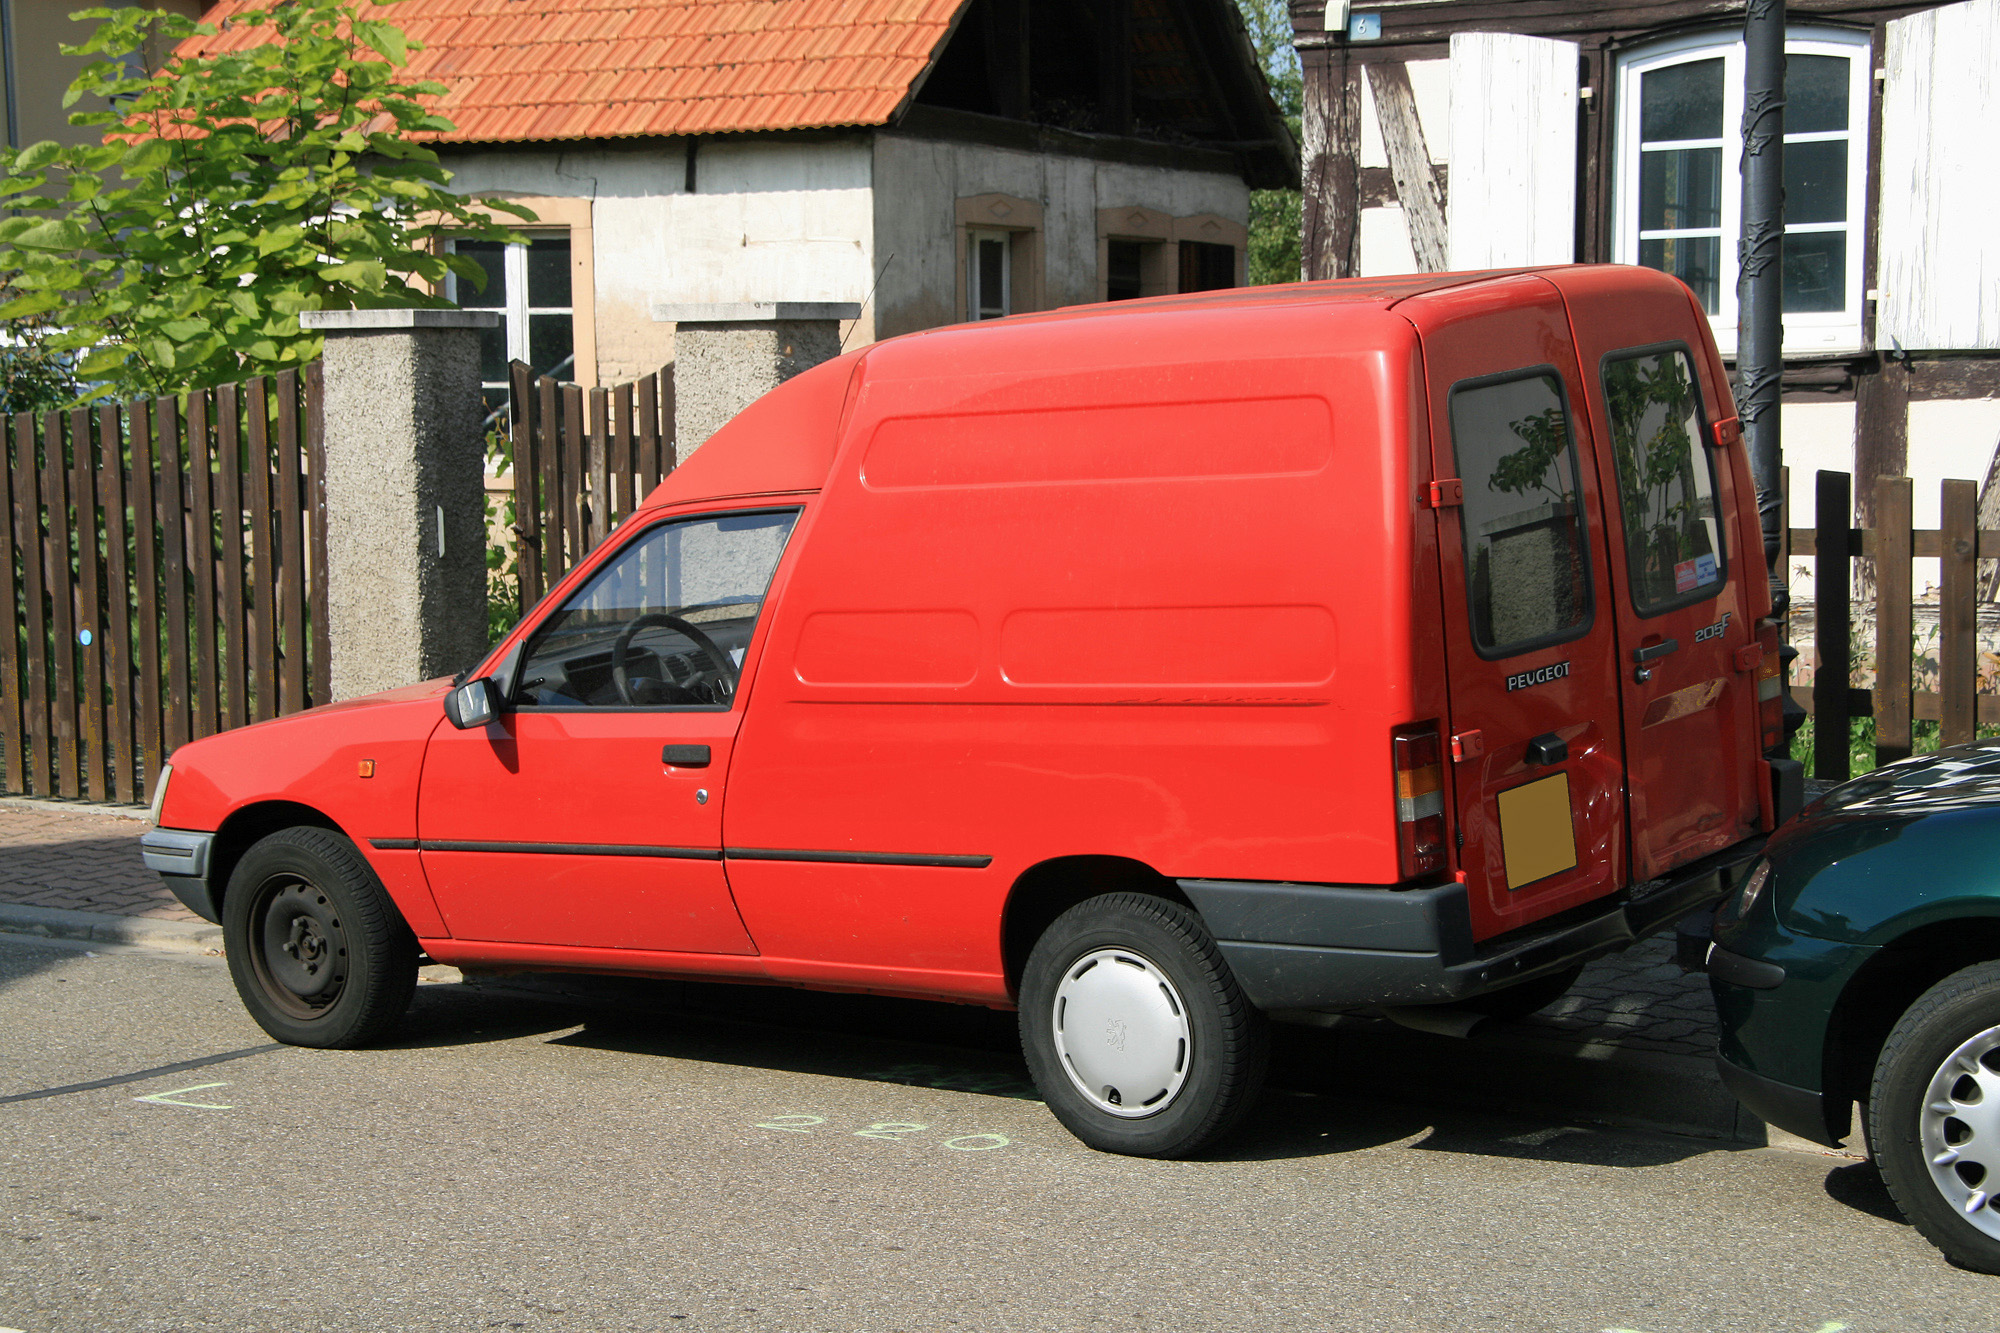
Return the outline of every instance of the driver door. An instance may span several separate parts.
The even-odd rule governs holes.
[[[419,795],[418,828],[423,868],[451,934],[465,940],[704,953],[755,953],[725,882],[721,857],[722,784],[742,712],[738,686],[766,593],[798,511],[769,509],[661,521],[634,531],[531,631],[500,673],[508,702],[484,729],[440,728],[428,746]]]

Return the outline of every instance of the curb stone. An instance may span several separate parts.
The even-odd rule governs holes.
[[[204,922],[183,922],[0,903],[0,932],[20,936],[134,946],[169,952],[219,956],[223,951],[223,933],[220,927]]]
[[[0,808],[20,809],[48,814],[102,816],[114,817],[141,823],[149,822],[150,812],[148,806],[96,803],[70,799],[15,796],[0,797]]]

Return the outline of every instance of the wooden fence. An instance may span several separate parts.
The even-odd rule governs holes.
[[[324,560],[321,381],[316,367],[186,396],[12,417],[0,426],[0,604],[15,613],[14,632],[0,636],[0,791],[126,802],[143,801],[165,755],[188,740],[328,699]]]
[[[1792,556],[1813,556],[1816,666],[1810,683],[1795,682],[1791,693],[1815,717],[1812,768],[1814,777],[1842,781],[1849,777],[1849,720],[1872,715],[1878,765],[1911,754],[1914,720],[1938,721],[1943,746],[1973,740],[1978,727],[2000,725],[2000,696],[1981,693],[1977,620],[1979,560],[2000,558],[2000,531],[1978,530],[1976,482],[1943,480],[1939,529],[1912,527],[1913,483],[1907,476],[1877,479],[1874,528],[1848,527],[1853,510],[1852,477],[1844,472],[1820,471],[1816,475],[1814,528],[1786,528],[1785,570]],[[1940,560],[1935,691],[1915,689],[1912,559]],[[1875,658],[1873,688],[1854,687],[1853,591],[1856,560],[1871,561],[1874,582]]]
[[[616,526],[673,469],[675,458],[673,365],[633,384],[591,389],[534,376],[530,366],[517,361],[510,364],[509,434],[514,513],[515,563],[521,611],[525,611]]]

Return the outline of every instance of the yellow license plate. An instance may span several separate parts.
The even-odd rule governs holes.
[[[1558,774],[1500,792],[1497,799],[1507,884],[1510,891],[1574,868],[1577,862],[1567,773]]]

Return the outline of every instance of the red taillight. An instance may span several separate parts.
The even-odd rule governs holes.
[[[1780,749],[1785,745],[1784,720],[1782,644],[1778,622],[1767,620],[1758,623],[1757,640],[1762,650],[1762,657],[1755,671],[1762,747],[1767,754]]]
[[[1400,728],[1392,735],[1400,874],[1405,880],[1445,870],[1446,855],[1441,744],[1435,725]]]

